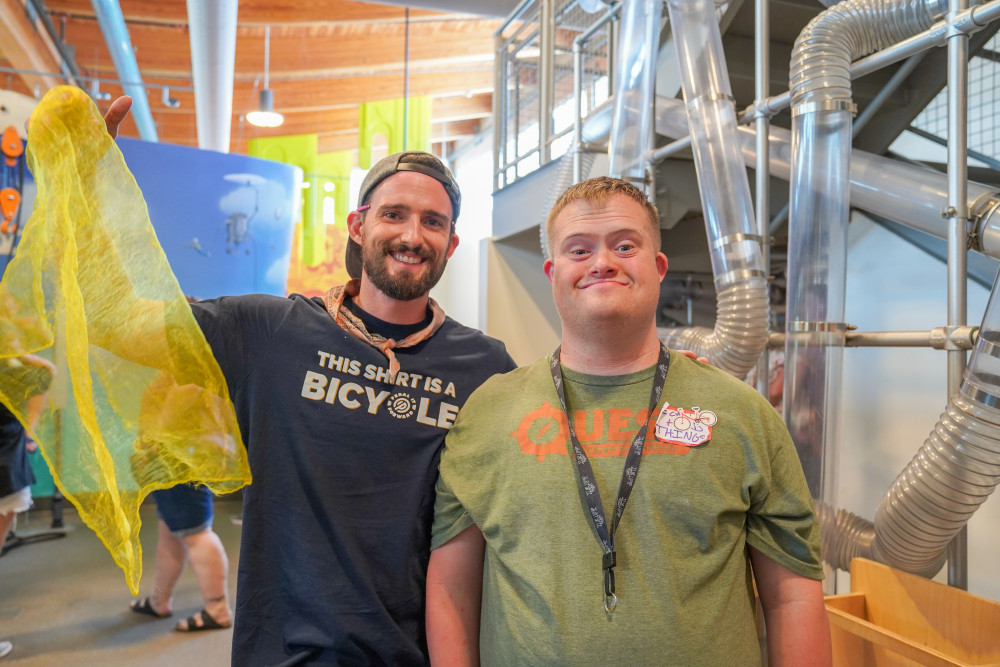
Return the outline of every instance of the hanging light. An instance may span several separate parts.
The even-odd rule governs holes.
[[[264,74],[263,87],[259,92],[259,100],[258,109],[245,114],[247,121],[253,125],[261,127],[278,127],[284,122],[284,116],[277,112],[273,111],[273,93],[268,86],[269,80],[268,76],[269,66],[269,26],[265,26]]]

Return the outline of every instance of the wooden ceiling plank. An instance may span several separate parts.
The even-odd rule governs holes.
[[[386,30],[370,25],[363,29],[346,32],[335,30],[316,33],[312,30],[297,29],[282,37],[271,33],[270,77],[276,80],[286,77],[307,77],[318,78],[365,70],[374,67],[394,67],[402,70],[404,36],[402,26]],[[437,23],[411,29],[409,58],[411,69],[467,62],[493,62],[493,21],[473,21],[462,25]],[[140,69],[147,76],[180,76],[190,79],[191,74],[189,38],[187,28],[169,25],[133,25],[128,26]],[[77,61],[81,67],[93,69],[109,66],[110,60],[97,20],[70,18],[65,21],[65,40],[75,48]],[[239,28],[237,38],[235,72],[237,78],[254,78],[263,72],[264,46],[264,30]],[[373,40],[390,45],[398,44],[398,48],[372,48]],[[2,0],[9,4],[17,0]]]
[[[378,70],[402,70],[404,57],[402,28],[385,31],[369,26],[351,34],[340,34],[337,30],[326,34],[311,34],[305,30],[296,30],[284,38],[272,34],[269,75],[274,80],[289,78],[320,78],[349,75]],[[476,28],[433,25],[425,29],[412,29],[408,64],[411,70],[450,67],[493,62],[492,22],[479,21]],[[181,77],[191,79],[188,29],[171,26],[131,25],[130,32],[140,69],[146,77]],[[70,18],[66,23],[66,41],[75,47],[79,66],[90,69],[107,68],[111,63],[97,22]],[[249,31],[242,28],[238,31],[235,70],[236,79],[253,78],[263,75],[264,30]],[[373,40],[390,45],[398,44],[398,48],[372,48]]]
[[[32,91],[37,85],[44,91],[64,82],[58,75],[61,61],[57,50],[40,22],[36,25],[28,17],[25,12],[24,4],[18,0],[0,0],[0,50],[15,69],[52,74],[19,74],[23,81]]]
[[[313,25],[365,21],[404,21],[405,9],[398,6],[340,0],[327,0],[323,2],[299,2],[292,0],[277,1],[267,0],[239,0],[238,20],[241,25]],[[178,1],[168,2],[161,0],[128,0],[123,6],[123,13],[127,21],[157,24],[187,24],[186,4]],[[89,0],[47,0],[46,5],[51,13],[75,16],[94,17],[94,12]],[[410,21],[440,20],[449,17],[460,18],[466,16],[456,14],[417,9],[410,9]]]
[[[409,53],[403,54],[406,31],[403,7],[340,0],[306,3],[290,0],[240,0],[232,126],[232,148],[245,153],[247,141],[253,137],[317,133],[322,151],[357,149],[358,104],[368,101],[398,99],[404,92],[404,55],[408,55],[409,94],[433,97],[432,119],[435,142],[463,139],[478,133],[481,121],[492,113],[493,37],[499,21],[428,11],[410,10]],[[181,1],[128,0],[122,4],[144,81],[148,84],[152,110],[162,142],[196,146],[195,99],[191,84],[190,53],[186,8]],[[75,46],[77,62],[86,74],[103,78],[101,90],[116,98],[122,91],[89,0],[45,0],[55,23],[64,27],[66,42]],[[272,131],[247,125],[242,115],[256,107],[263,71],[264,26],[271,26],[270,88],[274,91],[275,109],[286,115],[285,125]],[[172,108],[160,105],[158,86],[167,86],[179,106]],[[131,117],[122,126],[122,136],[137,136]],[[25,0],[0,0],[17,5]]]
[[[385,76],[351,77],[318,81],[303,81],[271,82],[270,88],[274,91],[275,110],[281,111],[285,100],[292,100],[297,107],[322,107],[401,98],[403,93],[403,77],[398,74]],[[434,96],[459,95],[491,88],[493,81],[493,69],[410,75],[409,92],[411,96],[429,95]],[[256,89],[251,83],[237,82],[234,86],[234,112],[243,100],[249,100],[249,106],[244,108],[249,111],[254,105]]]
[[[437,123],[474,118],[484,118],[492,115],[492,94],[479,94],[470,96],[463,95],[435,98],[432,103],[432,110],[433,122]]]
[[[456,122],[437,124],[433,125],[432,136],[434,141],[448,141],[475,136],[478,132],[481,125],[480,121],[475,119]]]

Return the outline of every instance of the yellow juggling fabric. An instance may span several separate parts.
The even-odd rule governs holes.
[[[60,490],[78,509],[82,520],[96,532],[124,572],[132,593],[137,593],[141,570],[139,505],[150,491],[197,480],[218,493],[232,492],[251,482],[249,468],[226,382],[157,241],[142,195],[92,100],[76,87],[57,87],[46,95],[33,112],[29,127],[28,163],[37,184],[36,207],[25,227],[21,243],[0,284],[0,398],[32,432]],[[54,373],[25,361],[31,353],[54,364]],[[29,426],[29,401],[42,410],[34,426]]]

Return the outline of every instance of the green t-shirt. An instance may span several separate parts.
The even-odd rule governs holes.
[[[664,393],[652,416],[647,412],[654,368],[623,376],[589,376],[563,368],[567,400],[576,431],[591,461],[609,525],[628,448],[641,423],[649,429],[639,473],[616,535],[618,608],[610,614],[603,609],[602,549],[586,509],[570,448],[567,423],[549,373],[548,358],[486,382],[469,399],[446,439],[437,488],[432,549],[443,544],[474,523],[485,533],[486,548],[480,645],[483,665],[583,665],[588,664],[759,665],[747,544],[796,573],[820,580],[819,530],[796,451],[778,414],[757,392],[723,372],[672,352]],[[655,436],[655,424],[665,402],[674,407],[712,411],[718,420],[710,427],[695,420],[683,432],[660,430],[666,442]]]

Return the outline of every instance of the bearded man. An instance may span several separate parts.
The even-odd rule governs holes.
[[[331,288],[325,297],[245,295],[200,301],[191,307],[225,376],[247,450],[254,482],[245,488],[232,653],[233,665],[425,665],[428,661],[424,621],[424,593],[438,463],[445,436],[469,394],[490,376],[516,368],[502,343],[447,317],[428,293],[441,276],[459,241],[455,231],[462,193],[448,168],[433,154],[411,151],[390,155],[373,166],[361,184],[358,209],[348,216],[350,239],[345,256],[350,282]],[[104,119],[113,137],[129,108],[127,97],[114,101]]]
[[[351,281],[331,289],[324,298],[249,296],[225,297],[192,305],[196,316],[227,379],[246,445],[254,483],[244,490],[243,532],[237,587],[232,662],[236,665],[277,664],[297,657],[301,664],[425,664],[424,591],[438,462],[444,438],[466,398],[488,377],[515,368],[502,343],[449,319],[429,295],[459,242],[454,227],[462,199],[449,170],[431,153],[405,152],[386,157],[372,168],[361,186],[358,210],[350,213],[347,265]]]

